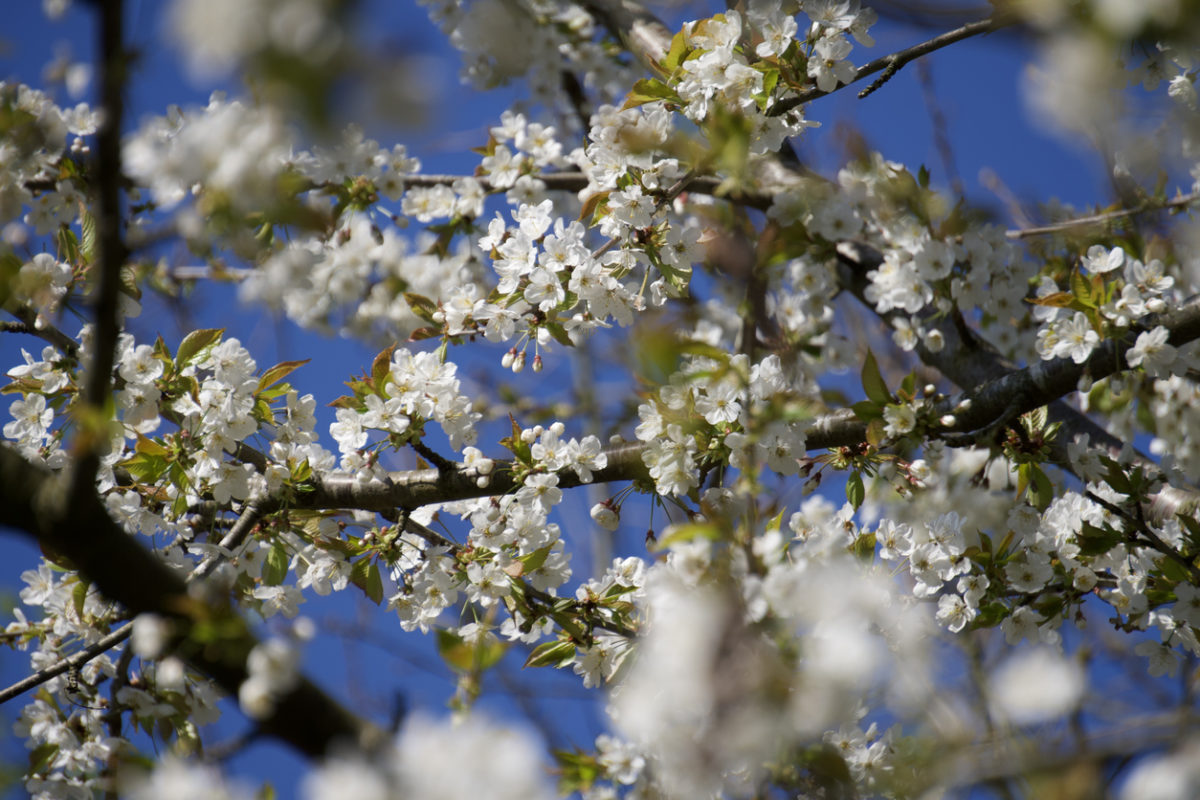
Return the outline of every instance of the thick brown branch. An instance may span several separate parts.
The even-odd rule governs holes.
[[[635,0],[582,0],[581,5],[596,17],[612,36],[622,43],[648,68],[655,71],[659,70],[658,63],[664,59],[670,47],[673,34],[655,15]]]
[[[121,231],[121,134],[124,86],[127,75],[127,58],[123,37],[123,1],[110,0],[98,5],[100,16],[99,34],[100,96],[103,118],[97,133],[95,169],[96,180],[95,217],[97,236],[97,258],[93,266],[95,328],[82,396],[84,417],[72,467],[71,496],[80,498],[92,492],[103,439],[96,432],[110,401],[111,378],[120,326],[119,301],[120,273],[127,254]]]
[[[1124,353],[1132,346],[1131,338],[1103,343],[1084,364],[1075,364],[1071,359],[1060,358],[1038,363],[1026,369],[1019,369],[949,316],[938,319],[929,314],[922,322],[943,335],[944,347],[935,353],[919,343],[917,352],[923,362],[935,368],[966,392],[948,401],[946,411],[954,413],[957,422],[948,431],[975,430],[992,423],[1013,406],[1013,399],[1018,397],[1017,414],[1048,405],[1050,420],[1063,425],[1053,444],[1053,456],[1057,463],[1069,468],[1066,446],[1078,436],[1087,435],[1092,446],[1106,449],[1115,456],[1127,444],[1060,399],[1075,391],[1084,374],[1098,380],[1128,368]],[[864,298],[869,282],[866,273],[882,264],[882,254],[864,243],[844,242],[838,246],[840,282],[870,309],[875,307]],[[1170,342],[1177,347],[1200,338],[1200,297],[1192,297],[1179,308],[1143,321],[1150,326],[1163,325],[1171,331]],[[1153,498],[1149,512],[1155,522],[1175,514],[1184,503],[1196,503],[1200,497],[1168,487]],[[1158,470],[1151,458],[1138,453],[1139,462]],[[969,399],[968,409],[959,410],[963,400]],[[880,314],[888,320],[895,314]]]
[[[232,610],[206,606],[189,595],[185,582],[113,522],[94,490],[81,497],[67,497],[62,479],[43,466],[28,461],[7,445],[0,446],[0,523],[29,533],[48,551],[68,560],[109,599],[119,602],[133,614],[154,613],[177,621],[182,635],[195,624],[218,625],[226,632],[219,647],[191,646],[183,639],[179,655],[234,696],[247,676],[245,658],[258,641]],[[382,738],[381,731],[351,714],[306,679],[293,690],[279,699],[272,714],[260,722],[263,731],[292,745],[303,754],[316,757],[329,753],[340,741],[372,746]]]

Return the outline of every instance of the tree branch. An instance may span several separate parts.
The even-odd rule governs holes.
[[[673,34],[655,15],[635,0],[581,0],[580,4],[597,18],[613,37],[622,43],[648,68],[656,72],[660,71],[659,64],[668,53]]]
[[[1054,460],[1070,470],[1066,446],[1078,436],[1087,435],[1091,444],[1116,455],[1127,444],[1060,399],[1075,391],[1081,378],[1086,374],[1098,380],[1129,368],[1124,355],[1132,345],[1133,331],[1123,340],[1110,340],[1097,347],[1087,361],[1078,365],[1068,358],[1058,358],[1018,370],[985,342],[945,317],[939,319],[926,312],[922,321],[942,334],[945,345],[936,353],[919,343],[916,349],[920,358],[966,391],[946,402],[945,413],[954,413],[957,423],[947,431],[972,430],[983,427],[1003,414],[1015,395],[1022,397],[1019,414],[1047,405],[1050,419],[1063,425],[1052,446]],[[868,309],[875,307],[865,299],[866,273],[881,266],[883,254],[864,243],[845,242],[838,245],[839,279]],[[1180,308],[1141,320],[1143,326],[1163,325],[1171,331],[1170,343],[1177,347],[1200,338],[1200,295],[1187,300]],[[1200,504],[1200,493],[1167,487],[1151,498],[1150,517],[1158,522],[1177,513],[1181,506]],[[1137,453],[1139,463],[1158,472],[1158,466],[1146,455]],[[964,400],[970,400],[968,409],[958,410]],[[896,313],[879,314],[889,321]]]
[[[877,89],[905,65],[918,58],[973,36],[991,32],[1012,24],[1012,20],[1006,17],[994,16],[987,19],[970,23],[903,50],[876,59],[857,69],[855,75],[848,83],[827,92],[815,87],[775,103],[767,112],[769,116],[779,116],[809,101],[834,93],[871,75],[883,71],[883,75],[860,93],[859,98],[865,97]]]
[[[1200,201],[1200,192],[1194,192],[1163,202],[1148,202],[1133,208],[1119,209],[1089,216],[1065,220],[1041,226],[1006,231],[1007,238],[1015,240],[1036,236],[1057,234],[1077,228],[1099,225],[1133,216],[1156,211],[1184,208]]]
[[[66,558],[108,598],[119,602],[133,614],[151,612],[176,621],[180,629],[178,655],[194,667],[216,681],[225,691],[235,696],[246,677],[246,657],[258,642],[242,620],[230,609],[207,606],[189,595],[186,583],[112,521],[95,490],[81,497],[68,497],[62,490],[63,479],[43,466],[27,461],[8,445],[0,445],[0,523],[29,533],[48,549]],[[371,747],[383,739],[380,729],[355,717],[308,680],[303,678],[296,688],[279,698],[272,713],[260,722],[263,731],[286,742],[308,757],[330,753],[340,741]],[[220,624],[227,633],[220,647],[187,646],[186,632],[197,624]]]
[[[9,686],[0,691],[0,704],[22,694],[27,691],[71,670],[76,669],[128,639],[132,632],[132,623],[128,622],[96,642],[48,667],[44,668]]]
[[[85,494],[92,492],[104,437],[99,434],[100,416],[107,413],[110,401],[111,378],[120,326],[119,303],[120,273],[127,253],[121,232],[121,128],[123,117],[123,95],[128,61],[123,40],[123,1],[109,0],[97,5],[100,15],[98,56],[100,64],[100,100],[103,116],[97,135],[94,170],[96,176],[95,219],[97,234],[97,259],[91,268],[99,273],[94,288],[95,328],[84,386],[82,409],[85,415],[75,444],[76,456],[72,465],[71,496],[82,499]]]

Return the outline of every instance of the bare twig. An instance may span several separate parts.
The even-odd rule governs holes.
[[[76,669],[127,640],[132,632],[132,623],[126,623],[117,629],[91,645],[52,665],[44,668],[9,686],[0,691],[0,704],[71,670]]]
[[[39,324],[36,313],[30,308],[25,305],[9,310],[20,322],[22,329],[10,328],[11,332],[24,333],[39,337],[53,346],[65,355],[74,358],[78,356],[79,348],[76,341],[56,327],[44,322]]]
[[[860,93],[858,97],[863,98],[877,89],[905,65],[918,58],[973,36],[991,32],[1011,24],[1012,19],[995,16],[990,18],[970,23],[903,50],[876,59],[857,69],[853,78],[844,86],[848,86],[878,72],[885,73]],[[767,113],[772,116],[779,116],[809,101],[840,91],[843,86],[827,92],[814,87],[782,100],[772,106]]]
[[[1006,231],[1006,237],[1014,240],[1031,237],[1061,233],[1078,228],[1100,225],[1138,215],[1158,211],[1185,208],[1200,201],[1200,192],[1194,192],[1163,202],[1148,202],[1133,208],[1125,208],[1084,217],[1064,220],[1042,226],[1023,228]]]

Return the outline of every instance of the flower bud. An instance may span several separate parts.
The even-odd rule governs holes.
[[[609,531],[614,531],[619,527],[620,521],[618,513],[612,507],[608,501],[596,504],[590,509],[590,514],[593,520],[599,525]]]

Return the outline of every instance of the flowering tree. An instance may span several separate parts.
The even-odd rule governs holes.
[[[257,728],[312,758],[308,797],[539,797],[577,791],[587,797],[910,796],[982,785],[1006,795],[1040,781],[1096,793],[1119,779],[1127,796],[1193,797],[1200,786],[1191,670],[1200,651],[1200,522],[1195,515],[1200,457],[1200,397],[1192,342],[1200,336],[1200,257],[1190,213],[1200,177],[1192,2],[993,2],[993,14],[855,67],[877,15],[854,0],[749,1],[671,29],[634,0],[429,0],[429,12],[463,54],[463,77],[481,87],[525,80],[531,100],[496,119],[472,175],[423,174],[417,155],[341,126],[330,100],[346,75],[385,81],[356,40],[350,4],[321,0],[177,0],[170,11],[185,56],[195,69],[244,76],[254,92],[128,126],[121,108],[132,70],[120,1],[96,2],[99,104],[65,109],[31,86],[0,84],[0,289],[5,335],[41,338],[8,373],[11,402],[0,452],[0,524],[37,539],[46,561],[30,569],[5,643],[31,654],[31,677],[1,693],[31,751],[25,785],[33,795],[236,796],[205,749],[205,729],[228,694]],[[1039,40],[1035,96],[1047,116],[1098,145],[1112,165],[1117,202],[1103,211],[1046,207],[1047,222],[1008,230],[903,166],[865,149],[833,176],[802,168],[789,145],[819,124],[822,95],[875,90],[921,55],[1005,29]],[[392,731],[339,705],[297,666],[314,625],[296,614],[307,596],[359,591],[406,631],[433,634],[459,686],[450,720],[414,716]],[[264,363],[220,329],[140,342],[124,330],[145,292],[171,293],[194,281],[234,282],[243,301],[281,312],[296,325],[379,342],[379,355],[326,396],[301,395],[286,381],[304,362]],[[542,753],[533,738],[473,712],[482,677],[506,653],[521,652],[528,670],[569,670],[606,697],[610,729],[588,749]],[[593,538],[624,525],[646,533],[644,547],[580,576],[556,506],[592,491]],[[628,403],[578,389],[572,403],[544,401],[551,372],[586,384],[602,343],[616,344]],[[851,368],[857,403],[819,379]],[[337,409],[327,437],[315,430],[317,403]],[[1112,685],[1131,682],[1151,688],[1124,706]],[[488,396],[512,372],[515,390]]]

